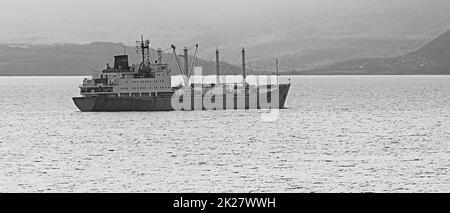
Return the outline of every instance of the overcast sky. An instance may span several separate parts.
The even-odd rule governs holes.
[[[356,0],[340,0],[338,5],[334,0],[203,0],[182,1],[178,0],[46,0],[0,0],[1,4],[0,10],[1,18],[0,41],[16,40],[25,39],[29,37],[42,37],[61,41],[70,40],[77,42],[88,42],[100,40],[126,42],[126,39],[134,40],[139,34],[144,33],[150,36],[161,36],[165,38],[178,38],[183,34],[191,34],[198,31],[219,28],[230,30],[239,30],[244,27],[257,25],[262,28],[266,27],[283,26],[290,24],[300,17],[316,14],[331,8],[344,8],[350,6],[344,2]]]
[[[96,41],[110,41],[131,44],[143,34],[151,38],[154,44],[163,45],[173,42],[193,42],[198,39],[207,44],[215,45],[258,35],[267,34],[304,25],[318,19],[327,18],[331,19],[345,13],[365,13],[373,8],[382,8],[383,4],[388,8],[396,6],[409,5],[415,2],[450,2],[446,0],[302,0],[0,0],[0,26],[0,42],[32,41],[65,42],[85,43]]]

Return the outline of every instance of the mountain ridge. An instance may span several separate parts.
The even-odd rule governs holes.
[[[446,74],[444,75],[450,74],[450,29],[444,33],[416,50],[395,57],[379,58],[370,58],[353,60],[335,63],[335,64],[311,71],[311,73],[330,74],[409,74]],[[308,72],[297,72],[297,74],[304,74]]]
[[[136,53],[136,47],[125,46],[121,43],[103,42],[93,42],[84,45],[76,44],[30,45],[17,43],[11,44],[0,44],[0,75],[5,76],[19,76],[36,75],[49,76],[90,75],[93,69],[103,69],[107,63],[113,64],[113,56],[128,53],[129,57],[130,63],[141,63],[140,55]],[[215,62],[197,58],[197,65],[203,67],[204,75],[215,74]],[[241,73],[241,67],[233,65],[221,61],[221,71],[223,74],[236,75]],[[178,66],[173,58],[170,67],[174,76],[180,74]],[[172,56],[172,53],[163,53],[163,61],[168,62]],[[156,55],[156,50],[151,48],[151,54],[155,59]],[[189,60],[191,64],[193,56],[189,54]]]

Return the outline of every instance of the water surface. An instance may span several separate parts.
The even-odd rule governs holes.
[[[84,77],[0,77],[0,192],[450,192],[450,177],[448,173],[450,162],[448,147],[450,139],[450,77],[444,76],[308,76],[303,77],[283,77],[283,81],[290,79],[293,84],[286,103],[288,108],[280,111],[278,118],[269,122],[263,120],[261,116],[267,115],[268,111],[250,110],[172,112],[121,112],[99,113],[79,112],[70,98],[78,95],[78,86]]]

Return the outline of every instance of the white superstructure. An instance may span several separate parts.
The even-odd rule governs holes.
[[[119,56],[115,56],[115,66],[112,68],[108,67],[101,71],[94,71],[93,74],[92,79],[85,79],[83,83],[80,87],[82,96],[108,95],[117,96],[156,96],[160,93],[165,93],[172,92],[171,83],[171,72],[167,64],[149,64],[144,67],[139,69],[137,65],[129,66],[123,62],[127,62],[127,55],[121,55]]]

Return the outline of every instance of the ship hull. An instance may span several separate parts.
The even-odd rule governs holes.
[[[160,96],[148,97],[118,97],[97,96],[93,97],[74,97],[73,100],[75,104],[81,111],[90,112],[124,111],[171,111],[175,110],[172,106],[172,97],[168,96],[158,97]],[[222,99],[223,107],[217,107],[213,110],[234,109],[268,109],[273,108],[274,105],[269,103],[271,101],[263,101],[258,98],[262,95],[270,96],[270,92],[258,94],[253,97],[250,95],[233,95],[231,100],[224,95],[218,95],[217,97]],[[271,92],[279,92],[279,102],[275,108],[284,108],[285,102],[289,91],[290,85],[281,85]],[[182,110],[205,110],[209,107],[203,105],[202,97],[191,96],[191,107],[187,107]],[[239,104],[239,100],[245,100],[245,103]],[[202,103],[200,107],[196,103]],[[233,104],[229,101],[233,100]]]

